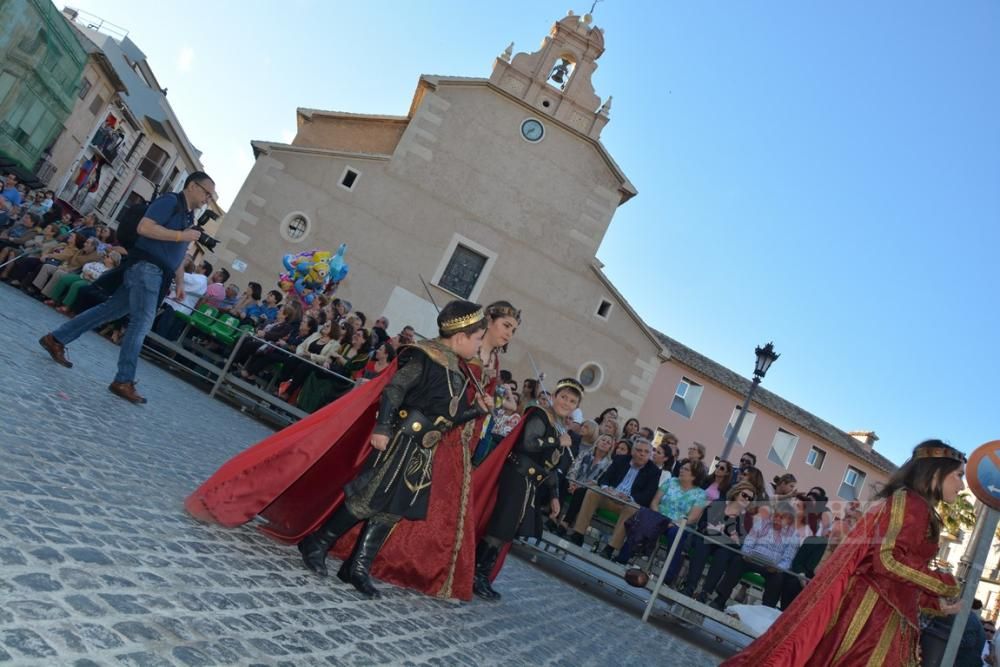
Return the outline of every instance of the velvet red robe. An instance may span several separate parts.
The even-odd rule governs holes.
[[[767,632],[740,653],[721,664],[726,667],[788,667],[836,665],[840,667],[918,665],[919,613],[939,613],[939,597],[956,597],[960,590],[952,575],[928,568],[937,551],[937,541],[928,538],[932,509],[921,496],[909,490],[900,490],[868,512],[821,567],[816,576]]]
[[[240,526],[259,515],[268,522],[259,530],[280,541],[294,544],[319,527],[344,502],[343,486],[355,477],[370,449],[369,443],[382,390],[397,369],[394,363],[376,378],[361,385],[333,403],[233,457],[186,499],[185,508],[197,519],[230,527]],[[475,546],[488,524],[501,467],[520,429],[515,429],[469,477],[469,446],[474,446],[483,422],[477,419],[447,433],[435,453],[427,520],[399,522],[373,563],[372,574],[379,579],[441,597],[471,599]],[[332,553],[342,559],[349,554],[361,527],[356,527],[337,542]]]

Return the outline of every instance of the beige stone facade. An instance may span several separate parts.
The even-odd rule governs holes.
[[[567,374],[592,379],[584,411],[591,415],[612,404],[630,414],[637,413],[661,359],[661,345],[605,277],[595,254],[616,210],[637,192],[598,140],[608,118],[609,102],[602,105],[589,80],[604,46],[603,33],[580,17],[568,16],[555,25],[537,53],[499,56],[490,79],[421,76],[407,116],[373,116],[299,109],[297,134],[291,145],[262,141],[252,143],[257,161],[221,225],[219,258],[246,271],[237,280],[274,285],[284,255],[316,248],[332,250],[346,242],[350,275],[337,293],[372,318],[386,313],[393,332],[410,323],[423,335],[434,335],[435,310],[420,280],[424,276],[438,305],[459,295],[484,303],[505,298],[523,310],[523,325],[504,363],[519,380],[532,375],[529,352],[550,383]],[[562,85],[549,76],[562,58],[572,66]],[[461,258],[471,259],[473,279],[464,282]]]

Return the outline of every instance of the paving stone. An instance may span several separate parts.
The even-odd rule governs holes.
[[[13,577],[13,581],[21,587],[36,591],[49,592],[60,590],[63,588],[63,584],[46,573],[30,573]]]
[[[53,657],[57,655],[56,650],[37,633],[25,628],[0,630],[0,639],[8,650],[26,657],[39,658]]]

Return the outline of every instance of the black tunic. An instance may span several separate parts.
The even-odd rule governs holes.
[[[497,500],[487,533],[491,537],[506,542],[513,540],[515,536],[541,537],[542,521],[549,508],[536,507],[536,488],[545,483],[554,493],[559,482],[554,471],[561,457],[562,449],[559,444],[559,435],[553,422],[554,416],[541,408],[530,408],[525,414],[525,424],[519,437],[501,471],[498,483]]]
[[[345,486],[346,506],[358,518],[368,518],[377,514],[391,515],[416,520],[426,518],[433,458],[437,443],[444,432],[482,414],[478,408],[471,408],[466,398],[466,377],[459,367],[457,357],[443,344],[433,340],[403,348],[399,356],[399,368],[382,393],[375,433],[390,436],[389,443],[385,451],[373,450],[368,456],[358,476]],[[411,425],[416,421],[422,422],[417,429]]]

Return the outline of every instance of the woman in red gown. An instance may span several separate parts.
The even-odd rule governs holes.
[[[949,615],[958,612],[959,603],[949,601],[961,592],[952,575],[930,569],[929,564],[937,552],[942,521],[935,508],[941,502],[953,502],[963,487],[965,455],[939,440],[927,440],[916,447],[911,458],[893,474],[878,496],[881,502],[871,508],[788,609],[784,611],[771,628],[742,652],[721,664],[728,667],[857,666],[919,665],[919,614]]]
[[[344,502],[343,486],[356,475],[370,449],[367,443],[374,425],[380,393],[395,371],[395,365],[324,408],[232,458],[185,500],[186,510],[200,520],[235,528],[258,517],[267,521],[259,530],[281,542],[296,544],[318,527]],[[509,446],[506,441],[497,448],[501,453],[491,457],[472,473],[469,448],[475,446],[485,418],[479,418],[447,433],[436,448],[427,516],[423,521],[398,523],[373,562],[372,573],[376,578],[439,597],[471,600],[477,536],[484,529],[496,491],[496,482]],[[490,396],[498,375],[498,351],[509,343],[519,323],[519,313],[508,302],[498,302],[486,308],[487,330],[483,343],[486,363],[470,362],[466,370],[482,382]],[[347,558],[360,528],[356,528],[339,539],[331,553],[342,559]]]

